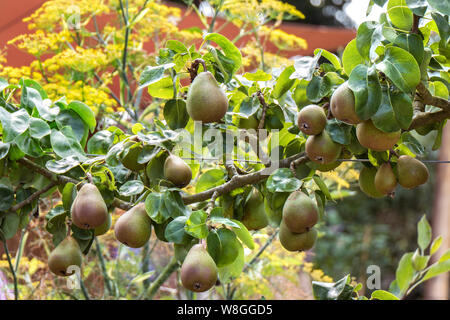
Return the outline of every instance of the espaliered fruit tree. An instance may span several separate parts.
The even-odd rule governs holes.
[[[244,267],[244,245],[253,250],[254,242],[250,230],[260,230],[270,225],[279,231],[279,241],[287,251],[311,250],[317,240],[316,224],[322,219],[327,201],[332,199],[326,184],[317,173],[333,170],[347,160],[366,160],[354,165],[360,169],[359,188],[370,197],[377,198],[393,195],[398,184],[411,190],[427,182],[430,174],[421,159],[423,147],[415,135],[438,131],[433,149],[439,149],[443,128],[450,115],[448,67],[450,56],[449,5],[433,1],[399,1],[402,5],[392,7],[378,21],[366,21],[359,26],[356,37],[346,47],[341,58],[323,49],[316,49],[314,57],[302,57],[286,68],[238,74],[242,61],[240,50],[230,41],[218,33],[206,34],[200,50],[171,39],[161,51],[155,65],[147,67],[141,76],[141,89],[165,79],[166,87],[160,89],[174,93],[170,100],[158,100],[162,107],[163,117],[154,117],[150,124],[135,124],[131,133],[98,120],[88,106],[78,101],[49,100],[46,93],[37,82],[25,78],[17,86],[0,79],[0,236],[2,240],[11,238],[26,225],[38,207],[38,199],[59,192],[63,201],[46,215],[46,230],[53,235],[54,248],[48,259],[49,269],[58,276],[69,276],[74,272],[70,267],[83,265],[83,256],[88,253],[95,237],[103,234],[111,228],[111,212],[115,207],[127,211],[115,221],[114,232],[117,240],[128,247],[139,248],[147,243],[153,231],[160,240],[174,244],[174,257],[150,288],[150,298],[172,272],[181,265],[181,282],[189,291],[202,292],[239,276]],[[196,127],[195,121],[200,123],[200,135],[214,128],[223,139],[239,130],[249,130],[247,143],[232,142],[231,150],[221,150],[217,155],[217,146],[201,143],[202,161],[191,146],[186,147],[190,154],[179,154],[182,129],[193,135]],[[267,139],[260,138],[251,130],[268,130]],[[249,161],[236,160],[238,155],[248,157]]]

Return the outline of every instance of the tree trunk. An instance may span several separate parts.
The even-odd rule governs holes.
[[[450,236],[449,232],[450,228],[450,164],[438,164],[437,171],[437,184],[432,222],[433,236],[436,237],[440,235],[442,236],[443,240],[440,250],[435,254],[434,263],[450,246]],[[449,299],[449,273],[447,272],[426,282],[425,293],[425,299],[432,299],[445,300]],[[444,128],[442,144],[439,159],[442,160],[450,160],[450,125],[448,122]]]

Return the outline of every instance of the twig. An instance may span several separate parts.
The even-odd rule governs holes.
[[[169,277],[179,266],[177,259],[174,256],[170,261],[155,280],[153,281],[151,285],[148,289],[146,294],[148,299],[151,300],[155,295],[160,287]]]
[[[106,287],[107,290],[109,295],[112,296],[112,290],[110,282],[110,279],[107,273],[105,262],[101,251],[101,247],[97,237],[94,238],[97,254],[100,264],[101,269]]]
[[[259,99],[260,103],[262,106],[262,112],[260,121],[258,126],[258,130],[260,130],[264,128],[265,122],[266,112],[268,108],[268,106],[261,91],[258,91],[256,94],[257,98]]]
[[[11,258],[6,241],[6,238],[3,242],[5,254],[6,254],[9,266],[11,272],[13,277],[14,289],[14,294],[15,300],[18,300],[19,295],[18,290],[18,282],[14,268],[11,261]]]
[[[17,204],[10,208],[11,213],[12,212],[15,212],[27,205],[30,204],[42,194],[48,191],[58,184],[59,183],[53,182],[51,182],[51,183],[42,189],[35,192],[26,199]]]

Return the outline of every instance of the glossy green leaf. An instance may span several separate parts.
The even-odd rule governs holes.
[[[290,77],[295,70],[294,66],[290,66],[286,68],[285,68],[278,78],[272,91],[272,94],[275,99],[277,99],[283,96],[287,91],[291,89],[295,82],[295,79],[290,79]]]
[[[30,123],[29,132],[31,137],[38,139],[40,139],[50,134],[51,132],[50,126],[44,121],[38,118],[32,118],[30,119]]]
[[[232,229],[237,236],[248,248],[252,250],[255,248],[255,244],[253,240],[253,238],[248,230],[243,223],[237,220],[233,219],[232,220],[233,222],[239,226],[240,227],[233,227]]]
[[[403,129],[407,130],[412,122],[413,116],[413,108],[412,101],[409,95],[405,93],[400,92],[396,92],[390,91],[389,93],[390,103],[394,112],[396,120],[399,126]]]
[[[206,238],[208,234],[208,229],[206,224],[207,216],[206,211],[205,213],[203,210],[193,211],[186,222],[185,227],[184,227],[186,232],[192,236],[196,238],[201,239]]]
[[[268,191],[273,192],[292,192],[299,189],[303,182],[293,176],[294,175],[290,169],[286,168],[280,168],[273,172],[267,180],[266,184]]]
[[[418,228],[418,244],[421,249],[424,250],[428,247],[431,241],[432,232],[431,227],[427,220],[425,215],[423,215],[421,219],[418,223],[417,230]]]
[[[433,8],[446,15],[450,15],[450,4],[448,1],[436,0],[427,0],[428,2]]]
[[[240,50],[228,39],[224,36],[220,34],[216,33],[210,33],[206,35],[205,34],[204,40],[206,41],[210,41],[214,42],[220,46],[224,53],[227,58],[231,59],[234,63],[233,68],[233,72],[235,72],[241,67],[242,63],[242,56]]]
[[[407,31],[411,30],[413,22],[413,14],[406,4],[406,0],[389,0],[387,8],[387,12],[390,19],[395,26],[403,30]]]
[[[76,112],[80,117],[88,126],[91,133],[93,133],[96,127],[96,120],[95,115],[91,108],[84,103],[79,101],[73,101],[69,103],[67,107],[72,110]]]
[[[407,253],[402,256],[402,257],[398,265],[396,272],[396,278],[397,284],[401,292],[406,292],[404,291],[408,288],[411,281],[414,275],[414,269],[412,265],[412,259],[413,253]]]
[[[388,92],[384,89],[382,92],[382,98],[381,103],[377,112],[373,115],[371,119],[375,127],[384,132],[397,132],[400,128],[399,124],[397,123],[396,116],[392,107]]]
[[[354,68],[359,65],[365,63],[364,59],[359,52],[357,47],[356,40],[357,39],[354,39],[349,42],[344,50],[342,58],[343,66],[344,70],[347,75],[350,75]]]
[[[144,191],[144,186],[141,180],[130,180],[125,183],[119,188],[119,194],[123,196],[127,197],[140,194]]]
[[[267,73],[262,70],[258,69],[256,72],[252,73],[248,73],[248,72],[243,75],[244,78],[251,81],[269,81],[272,79],[272,75]]]
[[[167,122],[167,125],[173,130],[185,128],[190,118],[186,108],[186,102],[181,99],[172,99],[167,101],[164,107],[163,114],[164,112],[164,118]]]
[[[217,169],[212,169],[207,171],[201,175],[197,182],[196,189],[196,193],[199,193],[220,185],[224,183],[225,174],[223,170]]]
[[[183,244],[187,243],[192,239],[190,235],[185,231],[185,226],[188,219],[188,217],[184,216],[179,216],[170,222],[167,226],[164,234],[167,240],[170,242],[178,244]]]
[[[399,298],[393,294],[387,291],[383,290],[376,290],[372,292],[371,299],[384,300],[399,300]]]

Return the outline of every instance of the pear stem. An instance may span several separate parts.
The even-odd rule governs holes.
[[[205,73],[206,70],[207,72],[206,64],[204,60],[199,58],[197,59],[195,59],[188,70],[191,78],[191,82],[194,80],[197,75],[200,62],[202,65]]]
[[[176,258],[172,256],[172,258],[159,275],[152,283],[148,289],[146,294],[148,299],[151,300],[153,299],[158,290],[162,285],[169,277],[179,266],[179,264]]]

